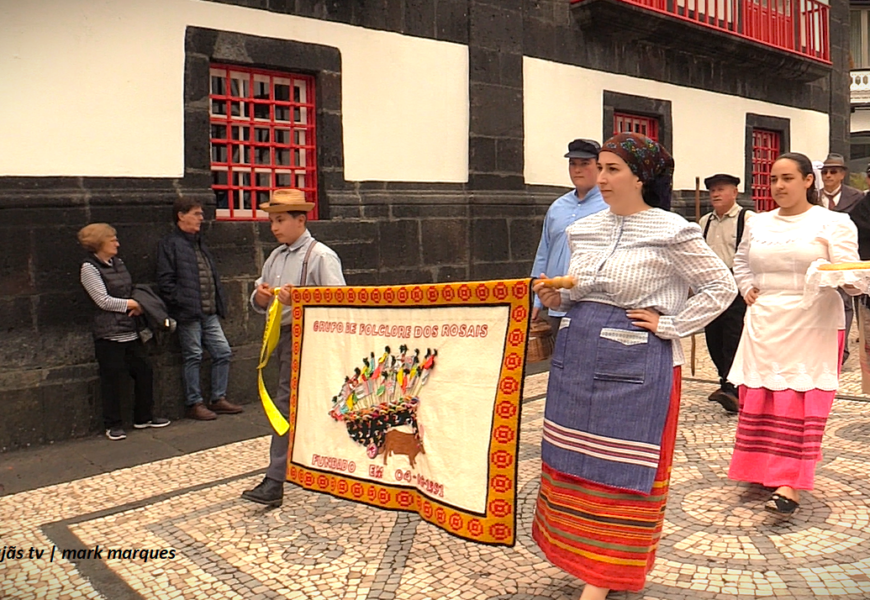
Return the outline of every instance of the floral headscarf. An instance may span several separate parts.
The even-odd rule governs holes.
[[[602,146],[601,151],[610,151],[624,160],[631,170],[643,183],[643,197],[645,202],[651,206],[669,210],[670,206],[672,179],[674,167],[674,160],[665,148],[656,142],[642,135],[634,133],[621,133],[610,138]]]

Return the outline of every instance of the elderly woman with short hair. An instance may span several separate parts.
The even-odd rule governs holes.
[[[724,310],[736,296],[736,285],[727,267],[704,242],[699,226],[669,211],[674,163],[668,152],[656,142],[637,134],[618,134],[603,144],[598,159],[598,185],[609,209],[576,221],[567,231],[571,253],[569,272],[577,284],[569,290],[556,291],[537,281],[534,288],[544,306],[568,312],[560,326],[550,372],[543,430],[541,483],[532,535],[550,561],[587,583],[580,600],[603,600],[610,589],[640,591],[653,564],[663,525],[679,413],[682,354],[679,339],[703,328]]]
[[[134,318],[143,312],[139,303],[131,297],[133,290],[132,278],[122,260],[117,256],[119,245],[115,229],[106,223],[93,223],[78,231],[78,242],[91,254],[82,262],[80,274],[81,283],[95,305],[92,331],[95,342],[95,352],[99,368],[105,432],[110,441],[126,439],[120,412],[121,384],[126,373],[134,379],[135,394],[133,427],[138,429],[168,426],[170,421],[153,415],[153,381],[152,370],[139,336]]]

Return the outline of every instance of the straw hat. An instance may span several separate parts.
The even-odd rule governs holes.
[[[287,188],[285,189],[277,189],[271,192],[270,198],[270,202],[261,204],[259,208],[264,211],[269,213],[288,212],[294,211],[303,212],[309,212],[314,208],[315,204],[311,202],[306,202],[305,195],[301,190],[295,189]]]

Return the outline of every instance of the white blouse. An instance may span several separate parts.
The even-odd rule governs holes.
[[[574,277],[576,284],[571,290],[562,290],[562,304],[559,310],[566,311],[577,301],[594,301],[629,309],[650,308],[660,313],[657,337],[673,340],[674,365],[682,365],[684,360],[679,339],[701,329],[727,308],[736,296],[736,286],[730,271],[703,240],[700,228],[677,214],[654,208],[625,217],[616,215],[607,210],[583,218],[567,228],[568,239],[572,255],[568,273]],[[690,289],[695,293],[689,298]]]
[[[814,205],[808,211],[796,216],[780,216],[779,209],[760,214],[747,221],[745,233],[734,260],[734,274],[740,293],[745,296],[754,286],[760,291],[756,302],[747,308],[742,336],[728,379],[736,385],[780,391],[787,389],[802,391],[817,389],[832,391],[837,389],[839,359],[837,331],[844,328],[844,308],[842,298],[834,287],[806,290],[808,268],[819,261],[834,263],[859,261],[856,228],[847,213],[834,212]]]

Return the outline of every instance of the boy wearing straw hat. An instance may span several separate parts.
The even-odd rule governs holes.
[[[275,404],[284,417],[288,418],[289,408],[292,343],[292,326],[291,293],[294,286],[346,286],[339,257],[332,249],[314,239],[307,229],[307,213],[314,208],[314,203],[306,201],[304,193],[296,189],[278,189],[272,192],[270,200],[259,207],[269,214],[272,233],[281,245],[274,249],[263,265],[262,276],[255,281],[255,289],[250,298],[251,306],[256,313],[264,314],[275,297],[273,290],[280,287],[277,299],[284,307],[281,320],[281,331],[276,353],[279,366],[279,381]],[[277,508],[283,502],[283,484],[286,478],[288,443],[288,435],[279,436],[273,433],[270,450],[270,462],[264,479],[259,485],[242,493],[242,499]]]

